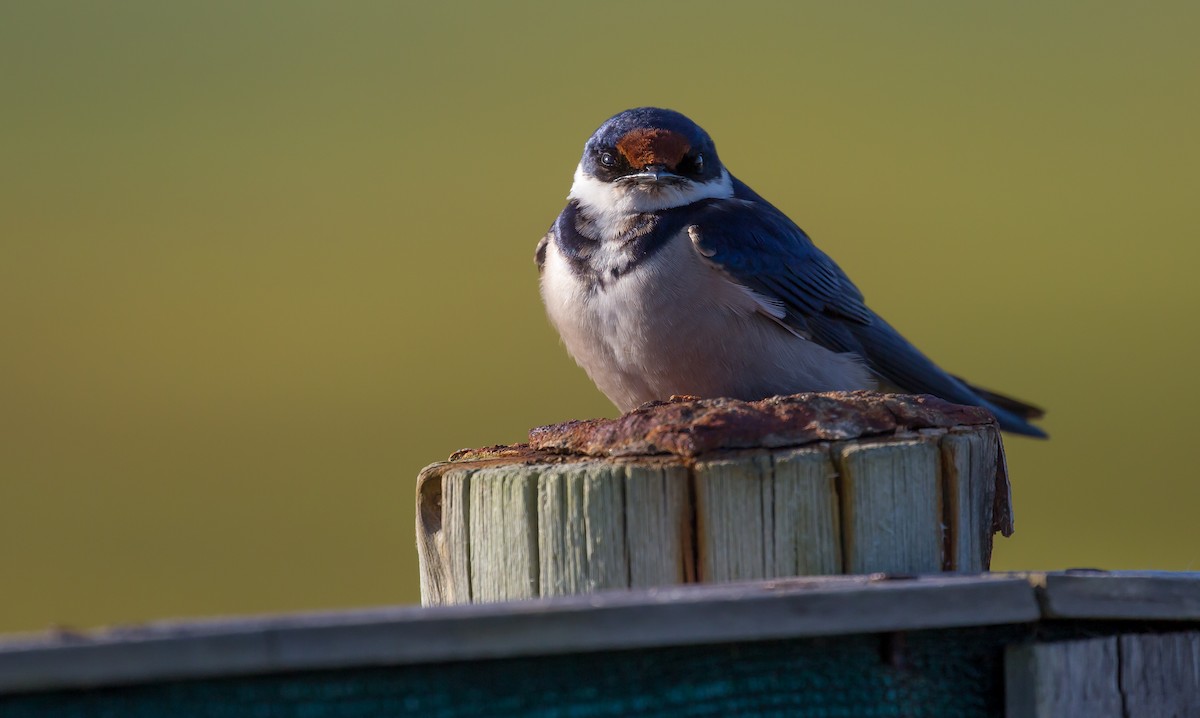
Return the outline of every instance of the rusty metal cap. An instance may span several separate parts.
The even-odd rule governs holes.
[[[929,395],[886,394],[867,391],[807,393],[750,401],[723,398],[707,399],[678,395],[667,401],[648,403],[618,418],[574,421],[531,429],[529,447],[535,451],[599,457],[673,454],[689,458],[716,450],[792,447],[823,441],[843,440],[921,430],[997,423],[991,413],[983,408],[953,404]]]

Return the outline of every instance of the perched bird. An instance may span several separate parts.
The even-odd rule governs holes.
[[[549,317],[571,354],[600,389],[622,411],[676,394],[752,399],[810,391],[874,389],[931,394],[952,402],[987,407],[1006,431],[1040,437],[1046,434],[1028,422],[1043,415],[1036,407],[972,385],[942,370],[865,304],[863,296],[842,270],[788,217],[732,175],[721,162],[710,136],[686,116],[671,110],[647,107],[624,111],[603,123],[587,141],[564,209],[536,250],[542,295]]]

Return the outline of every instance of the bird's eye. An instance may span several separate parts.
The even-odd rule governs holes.
[[[614,167],[616,164],[616,158],[610,152],[601,152],[599,159],[600,163],[604,166],[610,168]]]
[[[703,172],[704,163],[704,159],[702,154],[696,154],[694,161],[694,165],[696,173],[700,173]]]

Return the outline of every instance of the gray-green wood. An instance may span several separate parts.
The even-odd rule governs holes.
[[[423,567],[420,574],[422,596],[425,603],[435,606],[471,602],[470,569],[469,482],[474,470],[462,468],[447,471],[435,480],[425,481],[419,486],[419,502],[417,518],[418,553]]]
[[[1006,656],[1006,708],[1009,718],[1058,718],[1062,716],[1083,716],[1101,718],[1184,718],[1200,715],[1200,631],[1158,634],[1135,633],[1100,638],[1009,646]]]
[[[917,435],[779,449],[716,452],[690,462],[677,457],[624,457],[530,461],[528,454],[428,466],[419,479],[417,528],[423,603],[435,605],[589,593],[605,589],[665,586],[695,581],[722,582],[839,573],[925,573],[947,570],[977,572],[989,567],[992,531],[1009,516],[998,433],[991,426],[922,432]]]
[[[538,518],[536,473],[531,473],[521,466],[500,466],[480,469],[472,475],[469,484],[469,540],[471,600],[481,602],[531,598],[539,595],[539,567],[537,522]]]
[[[698,578],[705,582],[722,582],[773,577],[767,568],[774,565],[773,545],[770,539],[774,533],[771,501],[773,477],[770,456],[764,451],[724,459],[700,462],[695,465],[696,525],[698,548]]]
[[[1069,618],[1167,620],[1200,620],[1200,572],[1122,572],[1121,591],[1112,591],[1112,573],[1099,570],[1072,570],[1067,572],[1047,574],[1040,579],[1045,583],[1041,590],[1043,605],[1048,615]]]
[[[839,509],[836,485],[837,474],[832,462],[828,445],[778,452],[772,455],[774,478],[772,504],[774,523],[774,563],[772,575],[777,577],[842,573],[841,539]]]
[[[842,567],[835,474],[827,446],[775,452],[754,452],[719,460],[698,462],[695,466],[697,541],[700,580],[713,582],[839,573]]]
[[[1181,718],[1200,716],[1200,632],[1180,632],[1167,634],[1133,634],[1119,637],[1120,665],[1119,685],[1123,696],[1125,709],[1124,718]]]
[[[1010,718],[1133,718],[1125,715],[1118,677],[1119,657],[1117,636],[1091,639],[1020,645],[1007,648],[1005,662],[1006,715]]]
[[[625,517],[630,588],[647,588],[680,584],[694,580],[692,510],[689,494],[689,478],[687,468],[679,464],[641,464],[631,463],[622,466],[625,473]]]
[[[446,546],[445,552],[450,580],[448,583],[449,601],[457,603],[469,602],[471,594],[470,522],[468,497],[472,472],[468,471],[455,471],[445,477],[443,487],[445,499],[456,512],[445,525],[444,540]]]
[[[597,462],[584,465],[560,465],[544,468],[537,480],[538,507],[539,591],[541,596],[571,595],[612,588],[629,587],[629,564],[626,550],[625,521],[624,469],[619,466]]]
[[[834,451],[840,476],[839,489],[841,508],[845,571],[849,573],[887,572],[904,573],[924,573],[942,570],[944,544],[941,493],[941,459],[937,442],[930,437],[912,440],[871,443],[847,443]]]

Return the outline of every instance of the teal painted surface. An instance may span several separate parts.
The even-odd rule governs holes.
[[[397,716],[531,718],[594,718],[624,716],[798,716],[802,718],[901,717],[971,718],[1002,715],[1002,646],[1030,635],[1027,626],[901,634],[897,637],[861,636],[462,663],[318,672],[247,678],[196,681],[0,698],[0,716],[7,718],[233,718],[375,718]]]

